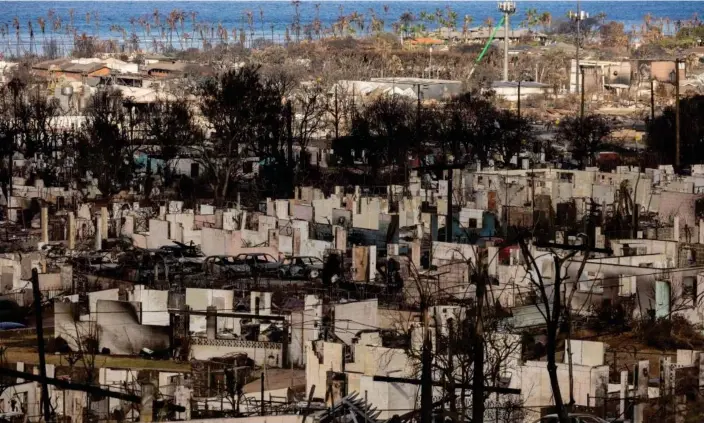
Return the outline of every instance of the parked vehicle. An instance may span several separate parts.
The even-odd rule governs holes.
[[[234,257],[234,264],[230,267],[230,271],[236,276],[274,275],[276,275],[282,265],[277,259],[270,255],[265,253],[243,253]]]
[[[184,244],[174,241],[174,245],[162,246],[160,250],[170,253],[179,263],[185,267],[194,268],[202,266],[206,257],[197,246]]]
[[[214,256],[209,256],[204,259],[203,264],[203,270],[208,274],[216,276],[222,276],[231,273],[236,273],[233,269],[238,263],[233,256],[223,255],[218,255]]]
[[[316,257],[289,257],[284,260],[279,270],[279,275],[282,279],[287,278],[297,278],[316,279],[321,275],[324,264],[322,260]]]
[[[598,417],[586,414],[568,413],[570,423],[609,423],[608,421]],[[557,414],[550,414],[542,417],[541,419],[534,421],[534,423],[559,423],[559,419]]]

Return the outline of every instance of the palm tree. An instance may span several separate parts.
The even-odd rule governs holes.
[[[383,20],[378,19],[376,15],[375,16],[372,11],[371,24],[371,30],[375,35],[379,35],[383,30],[384,24]]]
[[[400,24],[399,28],[402,32],[406,38],[409,32],[412,25],[416,19],[412,13],[407,11],[401,14],[399,18],[399,24]]]
[[[446,21],[444,18],[444,13],[442,9],[438,8],[436,8],[435,15],[436,15],[437,27],[438,28],[441,26],[448,26],[446,25]]]
[[[384,15],[383,20],[384,22],[388,21],[389,4],[383,4],[382,7]]]
[[[360,14],[356,11],[354,11],[349,15],[348,20],[349,22],[355,24],[361,33],[364,29],[365,25],[365,20],[364,16]]]
[[[71,28],[75,27],[74,26],[74,21],[75,9],[71,8],[69,10],[69,23]]]
[[[463,19],[463,24],[462,31],[465,42],[467,41],[467,39],[470,27],[473,20],[472,16],[468,15],[465,15]]]
[[[549,32],[552,18],[551,17],[551,13],[547,11],[544,11],[540,16],[539,20],[542,25],[545,32]]]
[[[168,42],[170,49],[173,49],[172,36],[173,38],[173,32],[175,29],[176,25],[175,10],[172,10],[166,19],[166,22],[168,26],[169,32],[168,38]]]
[[[9,32],[9,28],[6,23],[0,23],[0,37],[4,38],[3,39],[3,40],[7,40],[8,45],[6,50],[8,54],[11,52],[11,48],[9,38],[8,36]]]
[[[492,17],[487,17],[484,22],[484,25],[490,30],[492,29],[494,25],[494,21]]]
[[[457,27],[457,20],[458,16],[456,11],[455,11],[448,5],[449,6],[446,6],[447,17],[447,21],[448,27],[452,30],[450,31],[455,31]]]
[[[300,19],[300,0],[292,0],[292,5],[293,5],[295,9],[294,20],[291,26],[295,33],[296,37],[297,44],[300,40],[300,30],[301,26]]]
[[[262,39],[266,38],[265,37],[265,33],[264,16],[264,11],[262,7],[260,5],[259,10],[260,22],[262,35]]]
[[[30,21],[32,20],[28,21],[28,28],[30,39],[30,51],[29,53],[31,57],[34,54],[35,50],[35,39],[32,21]]]
[[[521,21],[521,26],[528,28],[530,31],[535,26],[538,21],[538,13],[536,9],[534,8],[530,8],[526,10],[524,19],[525,20]]]
[[[16,55],[18,59],[20,56],[20,25],[18,17],[14,17],[13,20],[13,25],[15,29],[16,41]]]
[[[193,40],[196,38],[195,34],[196,36],[197,20],[196,22],[197,12],[195,11],[191,11],[190,13],[191,17],[192,33],[191,39]]]
[[[94,36],[98,37],[97,36],[99,33],[99,25],[100,21],[99,16],[100,18],[99,12],[95,11],[93,13],[93,21],[95,22],[94,31]]]
[[[39,26],[41,34],[42,34],[42,43],[45,44],[46,44],[45,32],[46,26],[46,22],[43,17],[40,17],[36,19]]]
[[[653,18],[652,14],[649,12],[645,14],[645,15],[643,18],[644,23],[646,27],[646,29],[649,29]]]
[[[247,19],[247,22],[250,33],[250,45],[254,37],[254,15],[252,11],[246,10],[248,11],[245,11]]]
[[[607,17],[607,14],[606,13],[602,11],[603,12],[599,12],[595,17],[595,18],[602,26],[605,22]]]

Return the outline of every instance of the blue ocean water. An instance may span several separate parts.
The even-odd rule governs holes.
[[[273,35],[280,39],[285,30],[295,19],[297,6],[291,1],[107,1],[0,1],[0,49],[13,49],[17,42],[15,22],[19,23],[20,44],[29,44],[29,22],[40,45],[42,37],[69,40],[74,36],[66,33],[66,25],[72,23],[73,33],[117,39],[125,39],[136,33],[142,43],[151,38],[162,38],[167,34],[157,28],[164,25],[170,12],[175,9],[182,10],[184,18],[176,27],[180,32],[196,38],[197,27],[209,27],[214,31],[219,26],[231,36],[233,29],[244,30],[248,36],[269,38]],[[488,1],[326,1],[301,1],[298,6],[301,28],[318,18],[323,27],[328,27],[341,16],[348,16],[356,12],[364,17],[364,27],[369,28],[372,14],[384,22],[388,31],[405,11],[419,17],[423,11],[433,14],[439,9],[445,11],[450,7],[457,15],[457,25],[460,29],[465,16],[472,16],[471,26],[481,25],[489,17],[495,22],[500,18],[496,2]],[[704,10],[704,2],[688,1],[582,1],[580,6],[592,16],[605,12],[606,19],[624,22],[626,29],[640,28],[646,15],[656,18],[669,18],[670,22],[690,20]],[[564,19],[569,11],[577,8],[577,1],[519,1],[516,14],[512,19],[512,26],[517,26],[524,17],[527,10],[533,8],[540,12],[550,12],[553,22]],[[40,28],[39,19],[45,20],[44,34]],[[355,24],[350,24],[360,33],[366,31]],[[56,17],[60,17],[60,27],[54,28]]]

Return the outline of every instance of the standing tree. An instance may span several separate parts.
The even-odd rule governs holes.
[[[687,123],[680,128],[680,155],[681,163],[685,165],[699,163],[704,159],[704,125],[701,120],[704,115],[704,96],[700,95],[688,98],[681,98],[680,103],[680,120]],[[647,126],[647,138],[648,148],[660,158],[662,163],[674,163],[676,152],[675,127],[675,112],[674,107],[666,107],[662,114]]]
[[[383,166],[396,166],[404,164],[407,160],[408,154],[417,147],[416,143],[417,138],[414,134],[416,122],[412,103],[406,99],[396,96],[384,97],[377,99],[370,104],[358,115],[353,116],[349,136],[337,140],[334,148],[346,162],[351,163],[364,152],[367,163],[371,169],[372,175],[377,175]]]
[[[601,37],[601,42],[604,47],[620,48],[624,48],[628,47],[628,37],[624,31],[624,24],[619,22],[612,21],[607,24],[601,26],[599,29]]]
[[[567,263],[578,254],[579,250],[574,250],[565,254],[561,254],[552,249],[544,255],[549,257],[547,262],[543,261],[540,263],[552,265],[553,278],[548,279],[544,271],[543,266],[539,265],[531,249],[523,237],[518,237],[519,246],[526,264],[527,274],[532,288],[538,299],[536,307],[547,326],[547,340],[546,344],[547,368],[559,423],[569,423],[570,419],[562,395],[557,372],[557,356],[558,339],[565,314],[568,326],[570,322],[570,305],[576,291],[574,288],[568,297],[564,291],[564,284],[569,281],[564,268]],[[572,282],[573,289],[582,276],[589,253],[588,242],[583,242],[584,250],[583,257],[576,276]],[[570,341],[568,337],[567,343],[570,374],[570,405],[573,405]],[[552,259],[552,263],[548,262]]]
[[[86,110],[84,127],[78,138],[75,153],[76,167],[83,172],[88,172],[98,180],[98,186],[103,195],[111,195],[129,187],[133,181],[135,166],[134,154],[140,145],[136,140],[135,116],[131,107],[125,107],[125,100],[120,91],[108,89],[97,92],[91,99]]]
[[[227,197],[233,183],[238,181],[245,158],[252,154],[257,155],[260,159],[271,158],[278,164],[286,163],[285,153],[281,147],[281,141],[284,137],[282,118],[282,100],[277,89],[270,83],[262,79],[257,67],[247,66],[239,69],[227,71],[216,78],[208,80],[201,85],[199,92],[201,99],[201,111],[205,119],[209,139],[195,147],[197,151],[197,159],[204,169],[211,183],[216,201],[221,202]],[[279,177],[286,178],[286,174]]]
[[[147,105],[141,109],[139,118],[144,130],[144,142],[152,147],[147,153],[151,156],[159,157],[164,163],[163,175],[165,185],[169,185],[171,178],[171,163],[187,146],[202,143],[202,134],[194,120],[194,111],[187,101],[181,99],[171,100],[162,98],[157,101]],[[147,174],[151,173],[151,166],[147,164]]]
[[[582,166],[594,164],[595,154],[604,147],[611,130],[607,122],[603,117],[596,115],[589,115],[581,119],[579,117],[567,118],[560,122],[557,131],[557,139],[565,144],[570,146],[570,150],[574,159],[578,160]]]
[[[498,113],[496,121],[498,129],[497,137],[492,146],[492,150],[496,159],[500,161],[504,167],[512,166],[511,161],[515,156],[516,164],[519,164],[519,156],[525,147],[532,146],[535,141],[535,135],[532,127],[525,118],[519,117],[515,114],[509,111],[502,111]]]
[[[449,101],[444,107],[440,132],[437,137],[456,158],[464,157],[470,159],[475,158],[483,163],[488,163],[493,143],[499,138],[500,134],[497,120],[498,112],[489,99],[469,94],[465,94]]]

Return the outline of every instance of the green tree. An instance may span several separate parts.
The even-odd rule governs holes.
[[[372,175],[377,175],[383,166],[396,165],[403,165],[408,157],[409,153],[416,150],[418,137],[415,132],[416,124],[414,108],[412,102],[407,99],[396,96],[383,96],[373,101],[359,114],[353,117],[349,135],[341,138],[333,144],[333,148],[344,164],[351,165],[360,158],[363,151],[367,164],[371,170]]]
[[[197,145],[197,159],[202,165],[209,180],[216,200],[220,202],[227,198],[231,188],[240,178],[245,159],[250,156],[257,156],[261,159],[270,159],[279,164],[285,161],[285,153],[281,147],[281,141],[283,137],[283,110],[282,99],[278,91],[273,85],[261,78],[257,67],[247,66],[242,68],[225,72],[218,77],[205,81],[200,88],[201,111],[210,137],[207,141]]]
[[[140,145],[135,136],[135,117],[130,108],[125,107],[125,100],[120,91],[109,89],[97,92],[90,100],[85,112],[85,122],[83,130],[79,133],[76,148],[76,167],[83,172],[88,172],[98,180],[98,187],[103,195],[111,195],[130,187],[137,166],[134,159],[134,154]]]
[[[704,96],[698,95],[688,98],[680,98],[680,160],[683,165],[702,163],[704,159]],[[647,125],[647,147],[661,159],[661,163],[675,163],[676,149],[675,112],[674,107],[670,106],[664,109],[663,113]]]
[[[573,158],[579,161],[582,166],[594,164],[595,154],[606,145],[611,130],[606,120],[602,117],[598,115],[589,115],[581,119],[579,117],[569,118],[560,121],[557,131],[556,138],[570,148]]]
[[[624,24],[619,22],[612,21],[607,24],[601,26],[599,30],[601,37],[601,42],[604,47],[623,48],[628,47],[628,37],[624,30]]]

